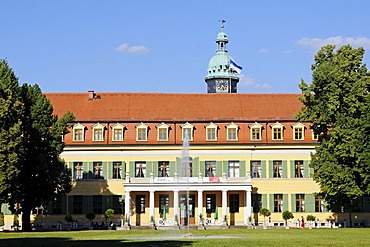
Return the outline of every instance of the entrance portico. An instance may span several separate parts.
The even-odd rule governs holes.
[[[157,178],[146,178],[132,179],[128,182],[124,183],[125,193],[125,210],[126,218],[130,224],[134,224],[140,226],[148,225],[153,221],[158,225],[173,225],[177,224],[182,225],[207,224],[211,225],[224,224],[230,219],[232,224],[239,225],[247,224],[252,211],[251,198],[252,185],[249,178],[244,178],[230,179],[215,177],[211,178],[207,177],[171,178],[173,177]],[[149,214],[144,210],[149,206]],[[219,206],[221,209],[219,213]]]

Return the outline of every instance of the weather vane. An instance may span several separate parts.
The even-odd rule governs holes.
[[[224,27],[224,23],[227,21],[223,20],[219,20],[221,23],[221,27],[223,30]]]

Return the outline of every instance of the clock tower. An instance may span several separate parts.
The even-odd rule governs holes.
[[[208,67],[208,72],[205,78],[205,81],[207,85],[207,93],[237,93],[237,83],[239,82],[239,78],[236,70],[233,69],[235,64],[233,59],[228,53],[227,47],[228,41],[227,35],[224,31],[224,19],[221,22],[221,32],[219,32],[217,38],[216,37],[217,49],[216,54],[210,59]],[[238,66],[239,70],[242,68]]]

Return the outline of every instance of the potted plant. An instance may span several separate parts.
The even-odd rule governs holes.
[[[108,224],[108,229],[110,229],[114,228],[114,223],[113,225],[112,220],[114,217],[114,210],[112,209],[107,209],[104,214],[105,218],[109,225]]]
[[[289,229],[288,221],[289,219],[293,219],[294,217],[294,215],[289,211],[287,210],[282,213],[282,217],[285,221],[286,230],[287,229]]]
[[[261,208],[259,212],[259,216],[260,215],[264,217],[264,224],[263,228],[266,229],[267,229],[265,218],[270,216],[271,214],[271,212],[266,208]]]
[[[308,223],[309,222],[310,222],[309,225],[309,229],[312,229],[312,225],[316,218],[314,215],[307,215],[306,219]]]

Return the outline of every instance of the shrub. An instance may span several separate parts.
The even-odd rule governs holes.
[[[112,209],[107,209],[104,214],[106,219],[106,220],[110,220],[113,219],[114,215],[114,210]]]
[[[73,222],[73,217],[71,215],[67,214],[65,217],[65,221],[68,222]]]
[[[270,216],[271,214],[271,213],[268,209],[264,208],[261,208],[259,212],[259,216],[260,215],[264,216],[264,218]]]
[[[294,215],[289,211],[287,210],[282,213],[282,217],[287,223],[287,220],[294,218]]]
[[[307,221],[315,221],[316,217],[313,215],[307,215],[307,218],[306,216]]]
[[[89,211],[91,212],[86,213],[85,217],[90,221],[94,220],[96,216],[94,212],[93,211]]]

